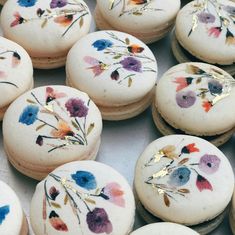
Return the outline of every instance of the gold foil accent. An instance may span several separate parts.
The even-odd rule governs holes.
[[[214,105],[220,101],[221,100],[229,96],[231,94],[228,93],[226,94],[222,94],[215,97],[212,101],[212,105]]]
[[[109,0],[109,10],[112,10],[114,5],[115,0]]]
[[[168,170],[165,166],[163,169],[158,172],[154,173],[152,176],[153,179],[160,178],[162,178],[168,174]]]

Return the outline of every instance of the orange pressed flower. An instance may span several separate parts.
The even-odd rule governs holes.
[[[144,4],[148,2],[148,0],[130,0],[130,3],[137,5],[139,5]]]
[[[212,108],[212,103],[209,101],[204,101],[202,105],[206,113],[207,112]]]
[[[129,46],[128,47],[128,51],[132,53],[141,53],[144,49],[145,48],[138,46],[140,45],[134,44]]]
[[[55,18],[54,21],[56,23],[60,24],[60,25],[65,27],[70,25],[73,20],[73,15],[68,15],[66,16],[60,16]]]
[[[51,132],[51,135],[54,137],[63,139],[64,138],[66,137],[64,136],[73,136],[74,134],[70,127],[65,121],[61,120],[59,120],[57,130],[53,129]]]
[[[199,152],[199,149],[195,147],[195,143],[191,143],[193,144],[190,144],[186,146],[189,152],[190,153],[195,152]]]

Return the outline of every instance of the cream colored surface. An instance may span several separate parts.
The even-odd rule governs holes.
[[[235,191],[233,194],[231,206],[230,210],[229,219],[230,227],[232,231],[233,234],[235,234]]]
[[[205,12],[208,12],[215,16],[215,22],[205,24],[200,22],[200,17],[196,20],[195,16],[199,15],[203,11],[195,12],[198,8],[197,7],[197,1],[192,1],[182,8],[177,16],[176,23],[176,35],[177,39],[182,46],[193,55],[198,58],[209,63],[215,63],[223,65],[235,63],[235,49],[234,42],[231,44],[226,43],[226,25],[229,25],[229,29],[232,34],[235,35],[235,25],[232,20],[233,19],[228,17],[229,14],[224,10],[224,6],[230,6],[234,8],[235,4],[231,1],[227,0],[221,0],[217,1],[209,0],[207,5],[209,9]],[[222,31],[218,37],[213,36],[213,34],[209,37],[209,31],[213,27],[219,27],[222,23]],[[216,4],[221,4],[220,14],[216,14]],[[221,23],[220,20],[219,15],[224,18],[228,20],[228,23],[224,22]],[[189,37],[188,35],[192,28],[195,28]],[[199,4],[204,2],[201,0],[199,0]]]
[[[172,126],[177,129],[179,129],[192,134],[210,136],[226,132],[232,129],[235,125],[235,110],[231,109],[235,104],[235,88],[233,85],[234,80],[229,74],[215,66],[201,63],[183,63],[175,66],[168,70],[159,81],[157,88],[156,98],[155,100],[159,112],[164,119],[166,121]],[[231,90],[228,96],[218,101],[207,113],[202,106],[203,100],[199,97],[197,97],[194,105],[188,108],[181,108],[176,101],[176,91],[178,84],[174,82],[177,77],[189,77],[198,78],[201,76],[190,74],[186,72],[187,65],[193,65],[199,67],[208,73],[213,69],[217,70],[227,78],[231,80]],[[177,92],[195,91],[197,95],[202,87],[203,88],[208,89],[208,83],[212,78],[205,75],[200,83],[196,85],[195,81],[189,86]],[[210,100],[212,98],[208,96]]]
[[[206,141],[197,137],[182,135],[170,135],[156,140],[148,146],[138,160],[136,165],[134,185],[139,199],[147,211],[164,221],[180,223],[187,225],[193,225],[208,221],[214,218],[224,211],[228,204],[232,196],[234,185],[234,177],[232,168],[229,162],[222,152],[213,145]],[[211,174],[206,173],[200,169],[197,165],[193,166],[193,167],[198,173],[209,181],[212,187],[212,190],[207,190],[199,191],[196,185],[196,181],[197,175],[194,170],[191,170],[191,174],[188,182],[181,186],[176,186],[176,190],[181,188],[185,188],[189,190],[189,193],[183,196],[177,195],[177,191],[169,192],[173,198],[169,198],[170,202],[169,208],[166,206],[163,199],[163,194],[159,193],[158,190],[145,182],[148,178],[166,167],[170,160],[167,158],[163,158],[151,166],[145,168],[145,164],[159,151],[164,147],[170,145],[176,146],[175,153],[180,154],[182,148],[187,145],[194,143],[199,152],[193,152],[190,154],[183,154],[179,159],[175,159],[176,168],[180,161],[185,158],[189,158],[188,163],[183,164],[199,163],[200,158],[206,154],[215,155],[220,159],[218,170]],[[164,185],[169,185],[169,176],[154,179],[154,182]]]
[[[135,206],[134,197],[131,189],[125,178],[116,171],[107,165],[92,161],[84,161],[82,162],[77,162],[69,163],[56,169],[52,174],[67,179],[72,188],[78,191],[81,197],[81,200],[71,189],[67,188],[67,189],[77,205],[80,212],[77,217],[74,213],[76,209],[73,211],[70,204],[64,205],[65,190],[61,183],[54,180],[50,175],[44,180],[38,184],[31,203],[31,222],[35,235],[40,235],[44,233],[44,229],[45,227],[48,235],[54,235],[61,234],[61,231],[58,231],[53,228],[48,220],[49,219],[43,220],[42,215],[43,207],[43,203],[37,203],[42,202],[45,194],[45,183],[48,190],[53,186],[60,191],[60,193],[55,202],[61,205],[61,209],[50,208],[47,203],[46,212],[48,215],[52,209],[54,210],[66,224],[68,228],[67,235],[84,234],[89,235],[94,234],[88,227],[86,219],[88,211],[82,200],[88,197],[86,203],[92,212],[95,208],[101,208],[105,210],[112,225],[112,231],[109,232],[110,235],[128,234],[131,230],[133,225],[133,219],[135,212]],[[119,190],[123,191],[124,204],[121,206],[117,205],[111,201],[105,200],[101,197],[87,196],[89,194],[95,194],[97,189],[86,190],[85,188],[78,186],[70,176],[78,171],[83,171],[90,172],[95,178],[97,184],[97,188],[100,189],[111,183],[116,183],[120,186]],[[95,204],[89,203],[88,199],[95,201]],[[80,224],[78,223],[80,218]]]
[[[0,234],[9,235],[26,235],[26,233],[21,233],[21,227],[22,229],[24,222],[23,224],[24,217],[20,202],[17,196],[13,190],[6,184],[2,181],[0,181],[0,187],[1,191],[0,200],[0,207],[2,207],[8,205],[9,207],[9,213],[7,214],[0,227]]]

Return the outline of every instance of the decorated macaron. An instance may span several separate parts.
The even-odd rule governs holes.
[[[211,141],[217,146],[222,144],[228,140],[232,135],[235,124],[235,112],[232,108],[235,104],[235,94],[234,79],[227,73],[221,69],[212,65],[201,63],[184,63],[175,66],[168,70],[159,81],[157,86],[156,93],[155,103],[153,106],[153,117],[156,125],[160,131],[165,135],[179,133],[186,133],[204,137]]]
[[[152,235],[162,235],[166,234],[183,235],[198,235],[200,234],[191,229],[185,226],[179,224],[166,222],[161,222],[159,223],[153,223],[142,227],[136,230],[129,235],[147,235],[145,234]]]
[[[0,0],[0,5],[4,5],[6,1],[7,0]]]
[[[100,113],[96,106],[88,96],[88,95],[75,89],[64,86],[46,86],[34,89],[19,97],[16,101],[11,104],[4,117],[3,126],[4,148],[9,160],[13,165],[17,169],[24,174],[36,179],[42,179],[50,172],[60,165],[71,161],[80,160],[86,160],[95,159],[100,145],[100,138],[102,127],[102,121]]]
[[[154,88],[157,76],[157,64],[154,56],[150,49],[142,42],[136,38],[128,34],[115,31],[100,31],[87,35],[77,42],[70,51],[67,58],[66,67],[67,84],[73,87],[83,91],[89,94],[101,111],[103,119],[110,120],[120,120],[133,117],[144,111],[148,107],[152,101]]]
[[[95,17],[96,23],[98,28],[104,30],[116,30],[125,32],[133,35],[140,39],[146,43],[151,43],[159,40],[165,36],[174,26],[176,16],[180,8],[180,0],[171,1],[169,0],[161,1],[153,0],[97,0],[97,5],[95,11]]]
[[[80,234],[92,235],[97,234],[108,234],[112,235],[129,234],[134,223],[135,207],[134,197],[131,189],[125,178],[112,168],[107,165],[93,161],[78,161],[63,165],[51,173],[41,182],[37,186],[31,204],[31,211],[30,215],[31,223],[35,235],[47,234],[50,235],[58,235],[63,232],[69,235]]]
[[[29,90],[33,87],[33,69],[31,59],[27,53],[22,47],[15,43],[0,36],[0,92],[1,96],[0,101],[0,121],[1,121],[6,110],[9,105],[20,95]]]
[[[232,231],[233,234],[235,234],[235,191],[232,198],[232,201],[229,215],[229,219],[230,227]]]
[[[185,135],[171,135],[157,139],[147,147],[138,160],[136,166],[134,183],[138,202],[137,207],[141,215],[146,221],[151,222],[162,220],[168,222],[173,222],[189,226],[193,226],[192,228],[201,234],[207,234],[216,228],[222,221],[225,215],[226,208],[230,201],[233,193],[234,185],[234,177],[232,168],[227,158],[219,149],[209,142],[203,139],[197,137]]]
[[[179,62],[185,62],[184,57],[191,61],[199,60],[213,64],[224,65],[228,65],[223,68],[235,75],[235,69],[234,65],[235,59],[235,26],[234,22],[235,12],[235,3],[229,0],[220,0],[216,1],[210,0],[200,0],[198,1],[193,1],[189,3],[181,9],[177,17],[175,29],[176,39],[173,43],[174,53]],[[180,46],[175,46],[178,42]]]
[[[39,68],[46,69],[59,67],[64,65],[68,51],[76,41],[88,33],[90,28],[91,16],[89,9],[85,2],[81,0],[27,0],[9,0],[4,6],[1,13],[1,26],[5,37],[14,41],[24,47],[31,57],[35,68]]]
[[[1,193],[0,198],[0,234],[5,235],[27,235],[28,233],[28,224],[22,209],[21,204],[17,196],[13,190],[5,183],[1,181],[0,182]]]

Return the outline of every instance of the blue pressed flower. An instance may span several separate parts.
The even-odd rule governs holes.
[[[17,1],[20,6],[25,7],[30,7],[34,6],[37,1],[38,0],[19,0]]]
[[[213,94],[221,94],[223,91],[223,86],[219,81],[215,80],[210,80],[208,84],[209,91]]]
[[[5,219],[7,214],[9,214],[10,210],[9,206],[8,205],[4,205],[6,206],[0,207],[0,226]]]
[[[77,171],[76,173],[71,175],[72,179],[75,180],[76,184],[83,188],[87,189],[88,190],[92,190],[96,188],[97,186],[96,180],[94,175],[92,173],[85,171]]]
[[[110,40],[102,39],[96,41],[91,45],[96,48],[97,48],[97,51],[101,51],[107,48],[112,46],[113,44]]]
[[[28,105],[27,108],[26,106],[20,116],[19,121],[20,122],[24,124],[29,125],[33,124],[37,119],[37,115],[39,111],[39,108],[37,106],[33,105]]]
[[[189,181],[191,172],[187,167],[181,167],[173,171],[171,175],[170,176],[169,184],[177,187],[178,186],[182,186],[184,185]]]

